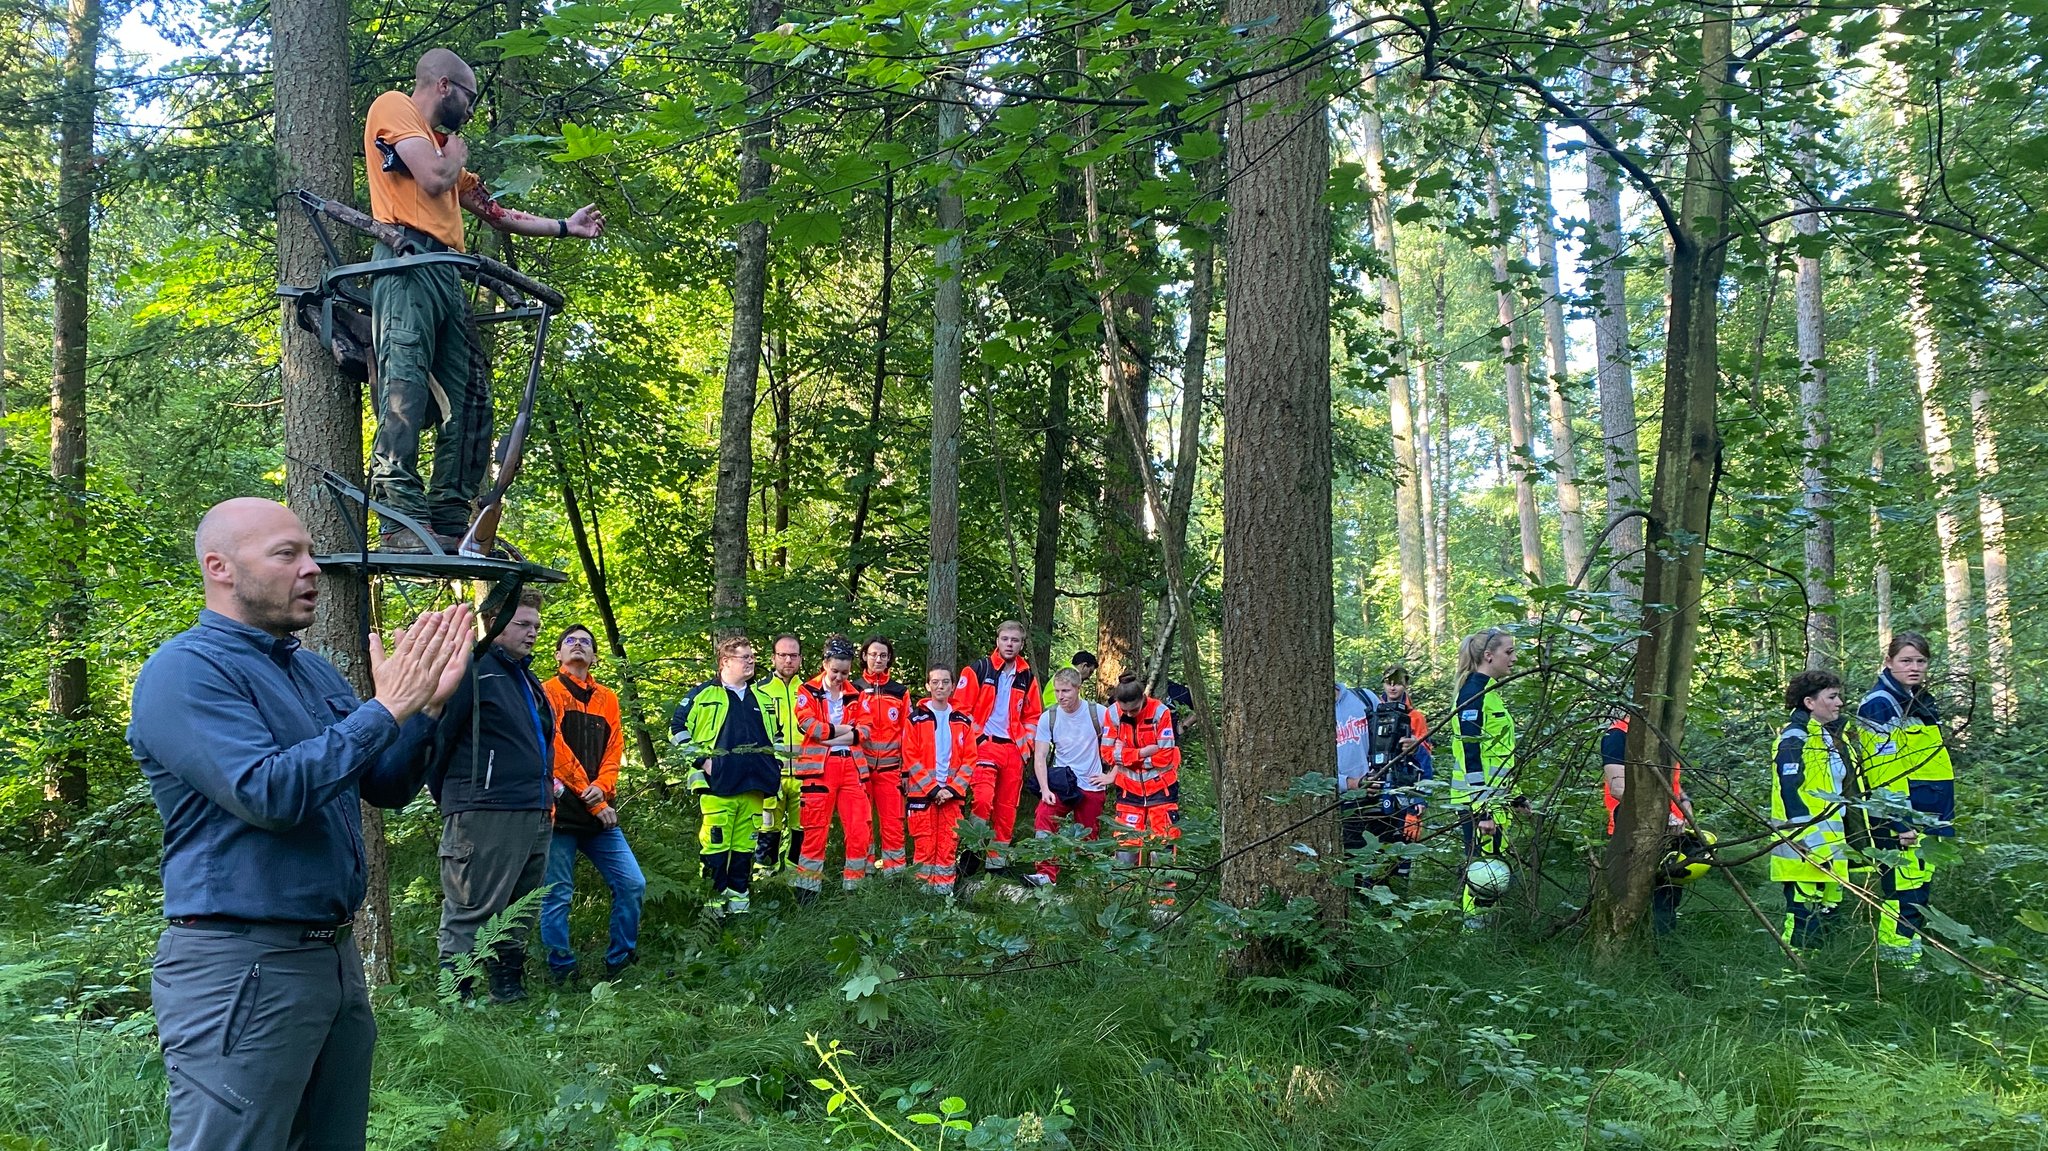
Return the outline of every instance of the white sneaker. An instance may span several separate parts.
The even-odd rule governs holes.
[[[1022,876],[1021,881],[1031,887],[1042,888],[1050,886],[1053,881],[1050,877],[1038,872],[1031,872]]]

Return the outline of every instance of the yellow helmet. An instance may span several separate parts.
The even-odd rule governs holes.
[[[1713,865],[1713,852],[1718,838],[1711,832],[1703,829],[1687,830],[1681,838],[1679,848],[1666,854],[1660,864],[1660,876],[1678,884],[1688,884],[1706,875]]]

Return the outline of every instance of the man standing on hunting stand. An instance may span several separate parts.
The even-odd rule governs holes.
[[[454,264],[433,264],[377,274],[372,281],[377,429],[372,447],[370,497],[423,523],[451,553],[465,532],[488,469],[493,434],[489,374]],[[500,232],[528,236],[597,238],[606,224],[596,205],[586,205],[565,219],[540,217],[502,207],[465,166],[469,145],[459,133],[475,114],[479,98],[475,74],[455,53],[437,47],[419,58],[412,92],[390,91],[378,97],[369,110],[363,138],[372,216],[405,229],[407,250],[395,251],[381,242],[375,247],[377,261],[430,252],[464,251],[463,208]],[[381,524],[381,547],[386,551],[425,552],[427,544],[394,520]],[[424,485],[417,466],[421,435],[431,425],[436,437],[430,484]]]

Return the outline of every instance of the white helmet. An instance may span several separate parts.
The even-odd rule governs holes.
[[[1495,857],[1482,857],[1472,861],[1465,869],[1465,882],[1475,898],[1484,901],[1493,901],[1506,893],[1512,884],[1512,870],[1505,860]]]

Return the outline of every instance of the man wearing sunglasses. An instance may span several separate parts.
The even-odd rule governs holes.
[[[474,500],[481,494],[493,445],[488,365],[474,331],[457,270],[452,264],[432,264],[378,274],[371,280],[378,423],[372,447],[370,496],[428,526],[444,550],[452,551],[467,528]],[[455,53],[437,47],[419,58],[412,92],[389,91],[374,100],[367,117],[363,143],[373,217],[402,227],[408,243],[402,252],[378,243],[375,259],[465,249],[464,208],[497,231],[524,236],[598,238],[604,231],[605,219],[593,203],[564,218],[548,218],[504,208],[465,165],[469,149],[461,132],[476,114],[479,98],[475,74]],[[388,551],[427,552],[427,542],[392,520],[382,523],[381,547]],[[436,438],[430,478],[423,483],[418,461],[421,436],[431,426]]]

